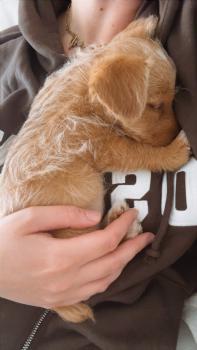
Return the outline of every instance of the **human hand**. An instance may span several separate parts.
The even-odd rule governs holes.
[[[76,207],[68,206],[29,207],[0,219],[0,296],[7,299],[22,303],[41,307],[52,308],[59,306],[70,305],[87,299],[97,293],[104,291],[119,275],[128,262],[153,239],[153,235],[149,233],[142,234],[132,240],[128,240],[119,245],[136,215],[136,211],[131,209],[109,225],[104,229],[67,239],[56,239],[48,231],[67,227],[80,228],[92,226],[99,222],[100,216],[97,212],[86,211]]]

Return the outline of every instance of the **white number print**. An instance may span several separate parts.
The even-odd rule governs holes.
[[[144,219],[148,214],[148,204],[147,200],[140,200],[150,189],[151,177],[151,173],[148,171],[139,171],[137,172],[131,172],[133,173],[131,174],[136,176],[136,183],[133,185],[128,184],[117,186],[114,190],[111,195],[111,198],[112,206],[115,202],[120,201],[126,199],[130,199],[128,198],[134,199],[134,207],[138,209],[139,211],[139,217],[140,221],[144,220]],[[112,184],[123,183],[127,182],[126,181],[126,176],[129,174],[125,173],[115,172],[116,173],[112,173]]]
[[[170,226],[197,226],[197,160],[191,158],[189,162],[184,166],[175,174],[174,181],[174,192],[173,205],[169,222]],[[176,194],[177,176],[179,172],[185,172],[185,188],[186,206],[185,210],[180,210],[176,209]],[[162,214],[165,206],[167,191],[166,174],[163,179],[162,192]]]
[[[2,141],[4,134],[4,133],[1,129],[0,131],[0,143]]]
[[[0,166],[2,166],[3,165],[8,151],[10,146],[11,146],[12,141],[14,140],[16,136],[14,135],[10,135],[12,136],[9,136],[7,140],[0,146]],[[2,141],[4,134],[4,133],[1,129],[0,131],[0,142]]]
[[[197,226],[197,160],[191,158],[189,162],[175,173],[174,178],[174,186],[173,203],[169,223],[172,226]],[[127,199],[132,199],[134,203],[134,207],[139,210],[139,217],[140,221],[144,220],[149,213],[149,204],[147,200],[141,199],[150,191],[151,181],[151,172],[147,171],[137,171],[129,174],[117,172],[112,173],[112,185],[117,184],[117,186],[111,194],[111,203],[113,207],[115,202],[121,201]],[[161,212],[163,215],[167,196],[167,179],[165,174],[163,178],[162,187],[162,193]],[[136,180],[134,184],[127,184],[126,177],[128,175],[135,175]],[[180,195],[180,188],[178,185],[178,178],[181,173],[185,176],[182,177],[181,196]],[[153,192],[153,200],[157,194]],[[180,203],[184,197],[184,205]],[[179,202],[176,203],[177,197]]]

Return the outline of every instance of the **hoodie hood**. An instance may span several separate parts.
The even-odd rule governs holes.
[[[68,7],[70,2],[69,1],[57,0],[46,1],[38,0],[19,0],[19,27],[22,34],[25,39],[29,44],[35,52],[40,63],[47,73],[54,71],[58,67],[65,63],[65,56],[61,42],[59,38],[58,26],[57,19],[58,15]]]

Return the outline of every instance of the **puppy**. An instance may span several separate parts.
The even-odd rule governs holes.
[[[26,207],[41,205],[74,205],[103,212],[103,199],[104,195],[103,178],[103,173],[115,171],[129,172],[139,169],[147,169],[151,171],[174,171],[187,162],[189,155],[189,148],[186,138],[182,135],[176,136],[178,132],[178,126],[172,108],[172,103],[175,92],[175,67],[157,40],[152,39],[157,21],[153,16],[146,19],[140,19],[132,23],[106,46],[86,49],[83,53],[79,53],[71,62],[47,78],[45,83],[33,102],[28,118],[9,150],[2,174],[0,193],[1,200],[0,207],[1,217]],[[80,304],[54,309],[65,320],[73,322],[80,322],[88,318],[93,318],[93,312],[86,304]],[[75,230],[67,229],[53,232],[59,239],[85,233],[89,230]]]

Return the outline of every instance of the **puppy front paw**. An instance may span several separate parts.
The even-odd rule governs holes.
[[[191,150],[188,140],[184,131],[182,130],[171,144],[166,147],[167,149],[166,158],[167,156],[167,165],[166,170],[170,171],[174,171],[178,169],[188,162],[190,156]]]
[[[129,206],[125,200],[124,201],[116,202],[112,207],[107,214],[107,222],[108,224],[116,219],[129,209]],[[131,225],[127,233],[124,238],[124,240],[128,239],[133,238],[139,234],[140,233],[142,233],[142,227],[140,222],[138,218],[136,218]]]
[[[125,200],[121,201],[118,201],[113,204],[112,208],[108,211],[107,216],[107,224],[108,224],[115,220],[119,217],[126,211],[129,209],[129,206]]]
[[[136,237],[137,235],[143,232],[142,226],[138,218],[134,220],[132,224],[129,228],[128,232],[125,237],[124,239],[128,239]]]

